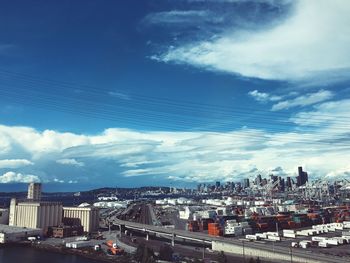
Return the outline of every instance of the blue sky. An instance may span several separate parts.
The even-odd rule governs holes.
[[[326,1],[256,0],[100,1],[8,1],[3,3],[0,14],[0,180],[5,190],[9,184],[37,180],[59,186],[63,189],[77,189],[109,185],[120,186],[161,185],[186,186],[201,182],[240,180],[245,177],[254,178],[258,172],[266,175],[272,172],[281,176],[295,175],[297,165],[303,165],[313,178],[326,177],[330,179],[350,176],[350,162],[345,158],[349,153],[348,114],[350,73],[350,20],[348,16],[350,5],[346,0]]]

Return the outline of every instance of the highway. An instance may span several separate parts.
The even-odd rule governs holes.
[[[260,250],[268,251],[274,253],[279,253],[287,255],[290,255],[290,248],[288,247],[278,246],[276,242],[275,246],[270,243],[251,242],[243,240],[228,238],[211,236],[200,232],[193,232],[181,230],[172,229],[156,226],[126,221],[118,219],[114,219],[114,224],[120,226],[125,226],[125,228],[143,232],[147,233],[154,233],[163,236],[167,236],[171,238],[174,236],[177,238],[201,242],[210,243],[213,241],[219,241],[238,246],[243,246],[243,242],[246,248],[250,248]],[[314,260],[319,262],[334,263],[348,263],[350,259],[349,257],[345,258],[333,256],[322,254],[322,256],[311,251],[304,250],[298,249],[293,249],[293,257],[300,257]]]

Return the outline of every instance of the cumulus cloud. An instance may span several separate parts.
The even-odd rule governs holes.
[[[74,134],[72,133],[62,133],[51,130],[45,130],[41,132],[29,127],[12,127],[0,125],[0,138],[2,138],[0,141],[3,140],[2,144],[7,144],[7,150],[4,154],[8,155],[11,150],[15,149],[18,154],[19,148],[24,153],[28,154],[34,158],[34,159],[39,158],[48,153],[55,152],[60,152],[64,149],[78,145],[83,144],[88,144],[89,140],[88,136]]]
[[[34,163],[28,160],[24,159],[3,159],[5,160],[0,160],[0,169],[7,168],[17,168],[26,166],[31,165],[35,164]]]
[[[39,182],[40,180],[38,176],[34,175],[27,174],[17,173],[10,171],[11,172],[7,172],[1,176],[0,177],[0,183],[26,183],[35,182]]]
[[[246,30],[242,31],[237,28],[227,28],[213,39],[206,39],[199,41],[187,43],[174,47],[163,53],[152,58],[165,62],[185,63],[211,70],[222,71],[237,74],[244,76],[265,79],[294,81],[301,82],[326,81],[331,82],[349,79],[350,59],[350,15],[350,2],[345,0],[301,0],[296,2],[292,13],[273,27],[269,26],[261,30]]]
[[[290,100],[281,101],[276,104],[272,106],[272,111],[275,111],[289,109],[295,107],[300,107],[307,106],[322,102],[331,99],[334,95],[331,91],[325,90],[320,90],[320,91],[313,93],[308,93],[308,94],[297,97]]]
[[[86,165],[82,162],[80,162],[74,159],[62,159],[55,161],[60,164],[67,165],[69,165],[81,167],[85,166]]]
[[[133,185],[168,183],[172,180],[178,182],[208,182],[217,180],[234,181],[247,177],[253,178],[259,173],[266,175],[273,173],[277,175],[294,175],[298,166],[302,165],[309,173],[311,177],[321,177],[348,165],[349,147],[343,147],[345,140],[338,140],[338,136],[347,137],[350,142],[350,136],[344,131],[333,129],[338,133],[326,131],[324,125],[313,130],[284,132],[269,132],[262,130],[245,128],[226,132],[218,132],[198,131],[192,132],[138,131],[127,129],[110,128],[96,135],[89,135],[69,134],[69,138],[74,139],[68,143],[67,134],[48,130],[40,131],[26,127],[20,127],[0,126],[0,132],[6,131],[6,141],[10,148],[14,148],[15,143],[21,149],[25,148],[29,157],[36,156],[36,161],[31,165],[20,167],[17,173],[11,172],[4,174],[0,182],[27,182],[31,180],[40,180],[45,182],[68,183],[92,183],[102,185],[118,184]],[[326,102],[315,107],[326,114],[326,109],[335,109]],[[349,104],[340,101],[337,105],[342,105],[339,111],[343,113]],[[7,154],[9,160],[15,160],[15,151]],[[61,146],[51,147],[53,140]],[[70,166],[75,166],[74,173],[70,171]],[[35,144],[40,142],[40,148]]]
[[[281,100],[284,97],[268,94],[270,93],[260,92],[258,90],[254,90],[249,92],[248,91],[248,95],[255,99],[256,100],[260,102],[277,101]]]

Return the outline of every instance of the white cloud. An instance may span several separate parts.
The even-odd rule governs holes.
[[[224,71],[255,78],[307,82],[320,81],[338,81],[350,78],[350,69],[350,2],[346,0],[301,0],[296,2],[294,10],[290,16],[282,21],[276,26],[257,31],[240,31],[236,28],[228,28],[213,40],[206,40],[181,45],[175,48],[170,48],[166,53],[152,57],[165,62],[186,63],[212,70]]]
[[[91,183],[103,185],[117,184],[121,185],[126,180],[133,185],[168,183],[170,179],[179,182],[213,181],[218,180],[239,180],[243,177],[255,177],[257,173],[268,175],[272,170],[275,174],[294,175],[298,166],[302,164],[312,177],[323,176],[348,165],[349,147],[343,147],[345,143],[350,142],[348,130],[340,130],[335,121],[332,125],[333,132],[326,130],[325,125],[306,131],[283,132],[273,133],[255,129],[240,129],[229,132],[190,132],[140,131],[113,128],[96,135],[88,135],[68,134],[72,141],[68,142],[66,133],[53,132],[49,130],[41,131],[26,127],[18,127],[0,126],[0,138],[12,149],[25,149],[29,159],[36,155],[36,161],[31,165],[24,167],[19,167],[18,173],[10,172],[3,176],[0,182],[39,180],[46,182],[83,183]],[[315,112],[318,110],[331,115],[336,107],[328,103],[324,103],[315,107]],[[349,103],[338,101],[339,112],[345,112],[349,107]],[[20,150],[6,153],[7,159],[14,160],[17,154],[22,154]],[[70,173],[65,166],[57,164],[75,165],[74,173]],[[51,147],[52,141],[57,141],[60,146]],[[338,141],[339,136],[347,138]],[[34,142],[38,142],[43,146],[39,147]],[[7,137],[1,135],[6,130]],[[302,120],[300,116],[296,121]]]
[[[67,165],[69,165],[81,167],[85,166],[86,165],[82,162],[80,162],[74,159],[62,159],[55,161],[60,164]]]
[[[345,178],[349,178],[350,176],[350,165],[346,166],[348,167],[344,167],[331,172],[326,175],[326,177],[330,178],[331,179],[341,179],[345,177]]]
[[[31,175],[27,174],[17,173],[10,171],[0,176],[0,183],[23,183],[38,182],[40,181],[39,177],[35,175]]]
[[[283,97],[275,95],[272,95],[268,93],[260,92],[258,90],[254,90],[247,93],[256,100],[260,102],[277,101],[281,100]]]
[[[55,178],[54,177],[53,182],[58,183],[65,183],[65,181],[64,180],[60,180],[60,179]]]
[[[276,111],[293,108],[294,107],[300,107],[307,106],[322,102],[331,99],[334,95],[333,93],[327,90],[320,90],[320,91],[313,93],[309,93],[305,95],[300,96],[290,100],[281,101],[276,104],[272,106],[272,111]]]
[[[58,132],[51,130],[45,130],[41,132],[29,127],[12,127],[0,125],[0,145],[4,144],[7,148],[3,155],[8,155],[11,151],[15,151],[18,155],[18,151],[22,151],[24,154],[28,154],[35,159],[40,158],[47,153],[56,152],[60,152],[65,149],[75,146],[83,144],[89,144],[89,137],[87,136],[70,133],[64,133]],[[1,150],[0,155],[1,157]]]
[[[327,102],[314,106],[314,110],[300,112],[296,114],[290,120],[296,124],[300,126],[310,126],[327,128],[327,130],[332,129],[335,131],[344,132],[348,130],[347,124],[350,118],[350,111],[349,113],[350,105],[350,99],[343,99],[345,100]]]
[[[170,11],[165,11],[156,13],[152,13],[146,16],[144,22],[151,24],[160,24],[162,25],[167,24],[180,24],[197,23],[205,21],[216,22],[222,22],[222,19],[219,17],[215,17],[210,11],[206,10],[174,10]]]
[[[24,159],[3,159],[5,160],[0,160],[0,169],[5,168],[17,168],[26,166],[31,165],[35,164],[34,163],[28,160]]]

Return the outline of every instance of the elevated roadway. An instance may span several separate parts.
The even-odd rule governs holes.
[[[173,246],[177,238],[178,239],[194,241],[204,244],[211,244],[213,249],[215,250],[215,245],[220,244],[223,248],[232,246],[231,247],[235,248],[233,253],[244,255],[244,251],[256,251],[259,256],[259,251],[263,252],[272,259],[273,255],[282,255],[290,257],[289,262],[313,262],[336,263],[346,263],[350,262],[350,257],[346,257],[346,258],[313,253],[312,251],[297,249],[290,250],[292,248],[285,246],[281,246],[272,242],[265,243],[259,242],[251,242],[241,239],[228,238],[212,236],[199,232],[193,232],[181,230],[166,228],[158,226],[142,224],[138,223],[115,219],[113,224],[119,226],[120,230],[128,229],[145,233],[147,236],[152,233],[158,236],[168,236],[172,241]]]

